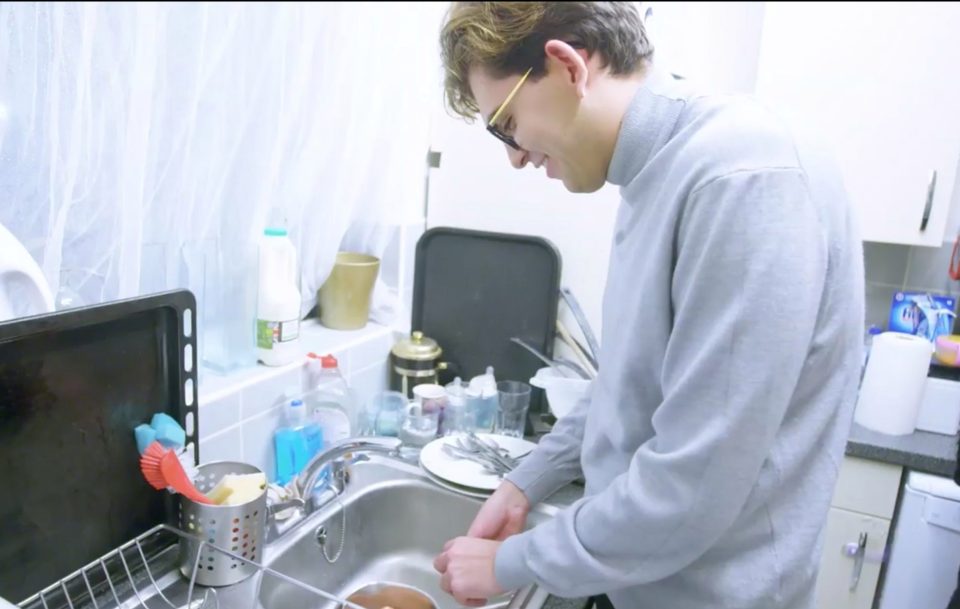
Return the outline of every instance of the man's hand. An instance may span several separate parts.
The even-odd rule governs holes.
[[[447,542],[442,553],[434,560],[434,567],[441,575],[441,588],[454,597],[456,601],[465,606],[482,606],[487,603],[486,599],[504,593],[495,580],[495,557],[502,542],[465,537],[460,537]]]
[[[475,518],[468,531],[466,536],[477,538],[500,541],[523,531],[530,508],[529,500],[519,488],[509,481],[504,481],[492,495],[488,498]]]

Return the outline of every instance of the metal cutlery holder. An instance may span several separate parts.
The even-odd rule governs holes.
[[[187,577],[191,576],[199,553],[199,563],[196,574],[196,583],[207,586],[225,586],[237,583],[258,572],[256,566],[263,551],[265,540],[267,505],[267,494],[265,490],[257,499],[240,505],[211,505],[201,504],[181,496],[179,525],[182,531],[189,535],[180,538],[180,572]],[[201,465],[195,485],[202,492],[209,492],[225,475],[261,473],[259,469],[251,465],[237,462],[222,461]],[[251,562],[243,562],[216,549],[222,548]]]

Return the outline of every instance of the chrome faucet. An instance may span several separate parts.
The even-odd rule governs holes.
[[[356,454],[351,463],[366,460],[366,454],[382,454],[395,457],[399,456],[400,441],[393,438],[386,438],[382,440],[366,440],[349,439],[321,451],[310,460],[304,468],[290,483],[295,496],[309,502],[320,478],[326,466],[332,464],[332,474],[330,483],[335,485],[335,490],[338,494],[342,491],[346,481],[345,470],[346,465],[342,458],[349,454]],[[319,506],[310,506],[314,508]]]
[[[298,508],[304,516],[314,511],[326,502],[318,502],[315,498],[316,487],[326,467],[330,465],[331,475],[326,486],[336,497],[343,492],[348,481],[347,466],[367,459],[367,454],[381,454],[403,459],[400,449],[401,443],[395,438],[367,438],[365,439],[349,439],[322,450],[311,459],[300,473],[287,483],[286,488],[291,499],[273,504],[268,506],[269,519],[275,523],[275,515],[291,508]],[[352,455],[349,461],[342,459],[348,455]]]

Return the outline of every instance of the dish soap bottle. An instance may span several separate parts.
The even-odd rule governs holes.
[[[288,402],[285,406],[284,416],[286,425],[277,429],[274,435],[276,466],[276,479],[279,484],[285,484],[301,472],[311,458],[317,454],[323,447],[323,430],[316,422],[310,420],[305,406],[302,400],[296,399]]]
[[[259,247],[259,277],[257,311],[257,344],[259,361],[269,366],[281,366],[291,363],[300,357],[299,344],[299,334],[301,295],[298,287],[296,251],[284,228],[269,227],[265,231]]]
[[[331,446],[355,436],[357,416],[355,402],[351,389],[339,369],[337,359],[331,354],[322,357],[314,353],[308,353],[308,371],[311,387],[306,397],[313,419],[322,429],[326,445]]]

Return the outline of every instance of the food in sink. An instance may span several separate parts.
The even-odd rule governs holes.
[[[411,587],[393,583],[376,583],[364,587],[350,595],[346,600],[367,609],[436,609],[437,605],[428,595]]]

